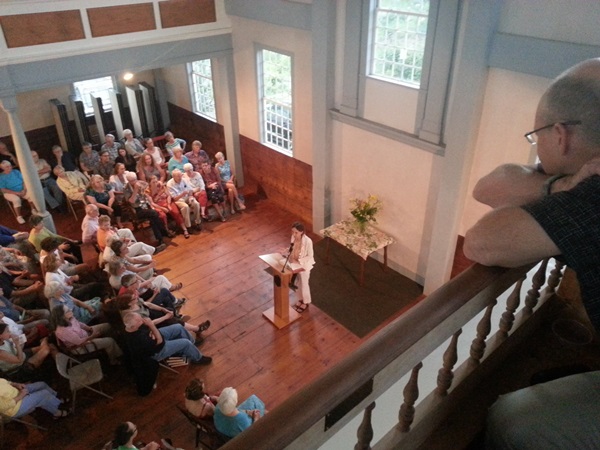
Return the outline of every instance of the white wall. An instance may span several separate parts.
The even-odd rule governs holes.
[[[312,99],[312,71],[311,67],[312,59],[312,45],[310,33],[301,30],[282,27],[266,23],[231,16],[233,40],[240,134],[260,142],[257,69],[256,64],[256,48],[262,46],[274,50],[278,50],[293,54],[293,120],[294,158],[312,165],[312,127],[311,123]]]
[[[171,103],[176,105],[189,111],[193,111],[189,86],[187,69],[186,64],[179,64],[160,69],[161,75],[164,84],[166,95],[166,100]]]
[[[414,133],[415,129],[416,113],[419,93],[418,89],[367,77],[365,84],[364,118],[379,123],[410,133]]]

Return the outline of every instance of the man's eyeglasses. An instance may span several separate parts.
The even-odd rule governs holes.
[[[560,124],[565,126],[574,125],[580,125],[582,121],[578,120],[574,120],[571,121],[554,122],[545,126],[536,129],[525,134],[524,136],[530,144],[537,144],[537,137],[534,135],[538,132],[552,127],[557,124]]]

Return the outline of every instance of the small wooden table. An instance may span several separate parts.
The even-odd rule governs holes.
[[[367,224],[364,231],[359,231],[353,218],[339,222],[320,231],[321,235],[327,238],[326,257],[326,264],[329,264],[330,240],[332,239],[344,246],[362,258],[359,277],[359,285],[364,286],[364,270],[365,262],[370,254],[380,249],[384,248],[384,255],[383,270],[387,270],[387,247],[391,244],[395,242],[392,237],[378,230],[370,224]]]

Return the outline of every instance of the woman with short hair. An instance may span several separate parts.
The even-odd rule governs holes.
[[[257,420],[265,414],[265,405],[256,395],[252,395],[237,407],[238,397],[237,390],[231,387],[226,387],[221,391],[214,414],[214,423],[217,430],[221,433],[231,438],[235,437],[253,424]]]
[[[225,160],[224,156],[222,152],[215,153],[215,158],[217,161],[215,167],[219,172],[223,189],[227,191],[231,209],[231,214],[235,214],[235,204],[237,201],[237,208],[241,211],[246,209],[244,202],[240,197],[235,184],[235,175],[234,170],[229,161]]]

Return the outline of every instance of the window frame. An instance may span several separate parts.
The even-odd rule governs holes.
[[[294,54],[267,46],[256,45],[256,54],[257,95],[259,119],[258,121],[260,141],[264,145],[288,156],[293,157],[294,141],[293,137],[294,131]],[[289,113],[289,118],[290,126],[282,129],[288,131],[290,137],[286,137],[282,136],[281,139],[289,142],[289,149],[269,141],[267,137],[269,132],[267,128],[265,104],[266,97],[264,91],[263,51],[267,51],[279,54],[290,58],[290,94],[291,104],[288,106],[276,100],[271,100],[272,103],[286,109]],[[280,124],[274,123],[274,127],[280,127]],[[281,121],[285,120],[284,116]]]
[[[109,94],[110,89],[117,90],[117,84],[115,76],[110,75],[101,77],[92,78],[85,80],[75,81],[70,85],[72,85],[73,93],[79,97],[82,101],[84,106],[84,110],[86,117],[90,117],[94,116],[94,112],[93,105],[89,96],[93,92],[88,92],[87,95],[83,94],[79,94],[79,91],[76,86],[76,83],[84,83],[101,79],[110,78],[112,86],[111,87],[101,91],[102,92],[106,92],[106,96],[100,96],[103,101],[103,106],[104,112],[108,112],[112,111],[112,105]]]
[[[190,96],[193,112],[203,117],[216,123],[218,115],[218,111],[215,92],[214,77],[214,66],[212,58],[209,57],[200,59],[187,63],[189,83]],[[214,112],[214,117],[205,112],[198,109],[196,99],[196,89],[195,77],[210,80],[212,93],[213,99],[212,97]],[[210,78],[205,75],[195,72],[193,68],[194,62],[206,61],[206,60],[210,61]],[[202,97],[202,93],[198,95]]]

